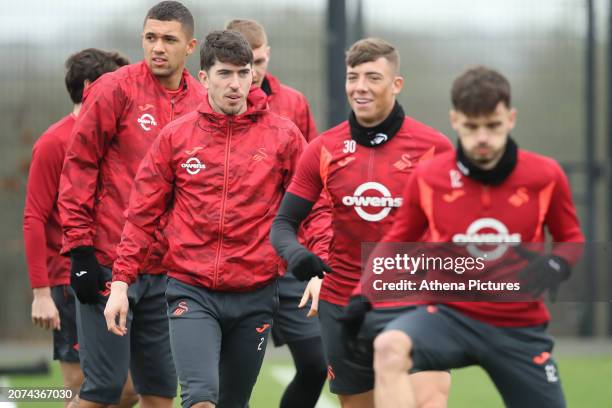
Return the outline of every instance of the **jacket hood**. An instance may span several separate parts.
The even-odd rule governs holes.
[[[142,70],[147,72],[149,78],[156,86],[160,91],[165,93],[166,89],[162,86],[158,79],[151,71],[149,67],[144,60],[139,63]],[[182,85],[185,92],[190,86],[194,85],[190,82],[195,81],[195,80],[186,68],[184,68],[182,74],[180,85]]]
[[[269,73],[266,73],[265,79],[268,83],[269,87],[270,87],[271,95],[277,95],[281,90],[281,84],[278,78]]]

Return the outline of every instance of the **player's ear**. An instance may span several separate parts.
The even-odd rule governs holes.
[[[451,126],[454,130],[457,130],[458,124],[458,113],[456,110],[452,109],[449,112],[449,119]]]
[[[271,54],[271,50],[270,46],[267,46],[266,49],[266,55],[269,60]]]
[[[197,44],[197,39],[193,38],[187,43],[187,47],[186,54],[188,56],[192,54],[196,48]]]
[[[198,73],[198,78],[200,82],[204,87],[205,89],[209,89],[209,80],[208,73],[204,70],[200,70]]]
[[[393,93],[394,95],[398,95],[401,91],[403,87],[404,83],[404,79],[403,77],[398,75],[398,76],[395,77],[393,81]]]
[[[514,128],[516,121],[517,116],[517,112],[516,108],[511,108],[509,111],[508,116],[511,128],[512,129]]]

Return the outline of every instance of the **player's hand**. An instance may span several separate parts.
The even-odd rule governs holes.
[[[44,287],[42,288],[35,288],[33,291],[33,299],[31,316],[33,324],[42,328],[49,330],[49,329],[60,330],[61,326],[59,312],[51,296],[50,287]]]
[[[111,283],[111,292],[105,308],[104,314],[106,321],[108,330],[113,333],[119,336],[124,336],[127,332],[126,322],[129,305],[127,294],[128,286],[126,282],[116,281]],[[118,324],[117,321],[117,315],[118,317]]]
[[[96,258],[93,247],[77,247],[70,252],[71,258],[71,286],[80,302],[84,304],[92,304],[97,302],[97,297],[98,291],[104,287],[103,276],[100,266]]]
[[[339,319],[342,323],[342,335],[345,345],[351,352],[356,353],[364,350],[359,350],[361,342],[358,341],[358,335],[364,321],[367,313],[372,309],[372,305],[366,297],[359,295],[350,298],[349,302],[345,308],[344,313]]]
[[[519,272],[518,276],[523,284],[522,289],[535,297],[539,297],[544,292],[548,289],[550,300],[554,302],[556,299],[557,291],[560,283],[569,277],[571,269],[568,263],[561,257],[554,255],[541,255],[537,253],[529,251],[523,248],[519,249],[514,249],[523,257],[530,261],[526,268]]]
[[[319,277],[313,277],[309,282],[306,287],[304,291],[303,295],[297,308],[302,308],[306,306],[310,298],[311,300],[311,305],[306,317],[313,317],[318,316],[318,311],[319,295],[321,287],[322,281]]]
[[[330,267],[317,256],[304,248],[301,249],[293,253],[288,260],[287,273],[291,273],[300,281],[308,280],[316,276],[322,279],[324,276],[324,272],[332,273],[332,271]]]

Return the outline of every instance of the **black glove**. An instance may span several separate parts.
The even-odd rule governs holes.
[[[71,286],[80,302],[84,304],[92,304],[97,302],[97,297],[98,291],[104,287],[104,277],[94,252],[94,247],[76,247],[70,252],[71,260]]]
[[[555,255],[541,255],[519,247],[514,249],[524,258],[528,259],[529,263],[526,268],[519,272],[518,276],[523,284],[523,290],[531,294],[535,297],[539,297],[544,292],[548,289],[550,301],[555,301],[559,284],[570,276],[571,269],[567,261],[560,257]]]
[[[344,314],[338,319],[342,324],[342,339],[346,348],[358,358],[366,356],[370,350],[372,345],[371,341],[363,339],[358,339],[358,334],[365,319],[367,313],[372,309],[372,305],[366,297],[359,295],[351,297],[347,305],[344,310]]]
[[[303,247],[296,250],[289,256],[287,269],[287,273],[291,273],[300,281],[310,280],[311,278],[316,276],[320,278],[324,278],[324,271],[331,273],[332,271],[330,267],[317,256]]]

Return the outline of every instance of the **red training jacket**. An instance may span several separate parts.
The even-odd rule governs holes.
[[[116,257],[116,249],[125,220],[124,212],[127,208],[130,190],[139,164],[160,131],[167,123],[195,109],[202,100],[204,94],[202,86],[185,70],[181,81],[182,91],[170,92],[163,87],[143,61],[103,75],[86,90],[83,105],[73,132],[73,137],[61,175],[59,205],[64,237],[62,252],[66,253],[78,246],[94,246],[98,260],[103,265],[111,267]],[[148,270],[147,273],[161,273],[163,270]]]
[[[60,255],[62,236],[60,219],[57,202],[61,171],[66,151],[75,122],[75,114],[70,114],[48,128],[33,146],[31,163],[29,172],[25,203],[23,225],[26,259],[28,267],[31,288],[50,287],[70,284],[69,259]]]
[[[275,77],[268,72],[265,77],[270,85],[271,93],[268,98],[269,109],[273,112],[290,119],[299,129],[308,142],[311,142],[317,135],[316,123],[310,110],[308,102],[305,96],[295,89],[283,84]]]
[[[167,126],[162,132],[143,161],[137,175],[131,195],[127,218],[113,271],[113,279],[130,283],[135,279],[161,215],[166,213],[167,221],[164,233],[170,245],[162,263],[170,276],[191,285],[222,291],[249,291],[267,284],[281,274],[281,261],[276,255],[268,239],[270,228],[299,157],[305,146],[305,140],[293,122],[268,111],[264,91],[254,87],[249,94],[247,112],[237,116],[228,116],[214,112],[207,99],[193,112]]]
[[[419,167],[412,176],[403,196],[404,204],[399,211],[392,228],[384,237],[383,242],[453,242],[457,235],[494,234],[520,236],[520,242],[543,242],[545,238],[544,227],[548,229],[555,243],[572,242],[585,242],[576,215],[567,178],[558,164],[550,158],[519,149],[517,165],[509,177],[499,186],[487,186],[461,174],[457,167],[455,153],[447,153]],[[447,304],[471,317],[496,326],[527,326],[541,324],[549,320],[549,314],[543,301],[531,302],[451,302]],[[577,251],[565,251],[557,255],[573,258]],[[578,259],[566,259],[571,263]],[[478,242],[472,237],[469,242]]]
[[[271,111],[289,119],[298,127],[307,142],[311,142],[317,135],[316,125],[305,96],[295,89],[280,83],[277,78],[268,73],[266,79],[272,91],[267,97],[268,106]],[[317,219],[317,223],[304,222],[298,232],[299,242],[327,262],[329,246],[331,239],[331,210],[325,199],[319,199],[313,207],[311,212],[312,216],[306,220]]]
[[[385,231],[389,229],[402,202],[401,195],[409,174],[424,161],[443,151],[451,150],[452,146],[446,137],[439,132],[407,116],[398,132],[390,141],[381,146],[370,148],[359,145],[351,138],[349,126],[347,121],[323,133],[310,144],[300,161],[296,175],[288,191],[309,201],[316,201],[323,189],[331,203],[333,236],[329,254],[329,265],[334,272],[326,275],[322,284],[320,299],[339,305],[346,305],[361,276],[361,242],[375,242],[381,239]]]

